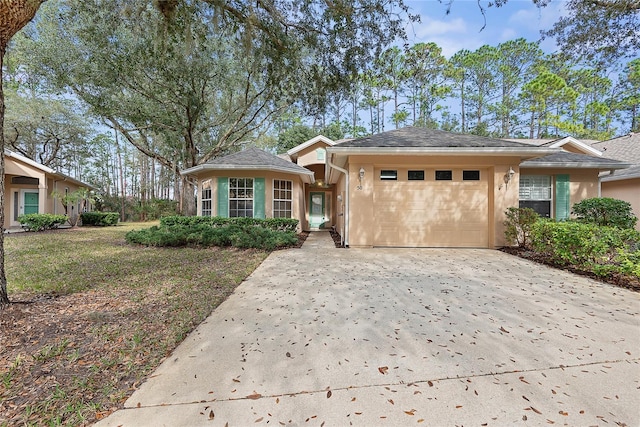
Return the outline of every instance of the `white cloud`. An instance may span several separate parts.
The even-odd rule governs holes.
[[[518,27],[537,31],[550,29],[557,20],[562,16],[567,15],[565,2],[551,2],[545,8],[538,8],[533,5],[526,8],[520,9],[511,15],[508,20],[508,24]]]
[[[422,39],[432,36],[437,36],[451,34],[463,34],[467,32],[467,23],[461,18],[457,18],[447,21],[431,19],[427,17],[423,17],[423,21],[415,26],[414,27],[416,37]]]
[[[513,29],[510,28],[506,28],[502,30],[499,39],[502,43],[503,42],[510,40],[515,39],[519,37],[518,32]]]

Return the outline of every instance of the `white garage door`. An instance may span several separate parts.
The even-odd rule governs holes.
[[[394,170],[376,170],[374,200],[375,246],[424,247],[488,247],[488,186],[486,170],[428,170],[424,172],[425,180],[408,180],[406,175],[410,171],[396,171],[397,178],[392,180]],[[436,180],[434,176],[439,176],[440,180]]]

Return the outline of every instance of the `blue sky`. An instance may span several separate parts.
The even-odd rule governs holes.
[[[521,37],[531,41],[540,40],[540,30],[550,29],[560,16],[565,13],[562,1],[553,1],[546,8],[538,9],[531,0],[511,0],[502,8],[487,7],[487,1],[481,0],[481,4],[485,7],[486,27],[481,31],[485,22],[476,0],[454,0],[450,14],[446,15],[447,5],[434,0],[405,0],[413,12],[421,15],[421,23],[414,23],[406,29],[411,44],[421,42],[436,42],[443,50],[443,54],[448,58],[461,49],[475,50],[485,44],[495,46],[505,41]],[[543,51],[549,54],[557,49],[554,39],[546,39],[540,44]]]

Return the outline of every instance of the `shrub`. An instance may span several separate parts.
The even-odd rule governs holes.
[[[575,204],[572,211],[577,217],[579,221],[591,223],[603,226],[612,226],[629,229],[634,228],[638,220],[633,213],[629,202],[611,198],[589,198]]]
[[[85,212],[81,214],[82,225],[86,225],[97,226],[109,226],[116,225],[119,220],[119,213],[115,212]]]
[[[544,254],[557,264],[564,265],[573,265],[602,276],[615,272],[630,274],[638,274],[637,262],[640,258],[640,232],[632,229],[623,229],[573,221],[561,222],[555,222],[547,220],[540,220],[532,226],[531,235],[532,249]]]
[[[58,226],[68,221],[68,217],[64,215],[44,214],[37,214],[32,214],[19,215],[18,220],[24,228],[33,231],[42,231],[44,230],[58,228]]]
[[[286,231],[295,232],[299,222],[297,219],[287,218],[271,218],[261,219],[257,218],[237,217],[232,218],[224,217],[185,216],[174,215],[176,216],[168,216],[160,218],[160,225],[165,226],[182,225],[186,226],[207,225],[211,227],[220,227],[228,225],[249,226],[256,226],[275,231]]]
[[[504,222],[505,227],[505,236],[508,243],[512,244],[516,244],[521,247],[527,247],[530,240],[531,228],[539,218],[539,216],[532,208],[523,208],[509,207],[505,213],[507,218]]]
[[[187,218],[202,218],[200,217],[181,217],[176,220],[172,219],[168,221],[171,225],[165,225],[155,226],[145,230],[133,231],[126,234],[125,239],[130,243],[151,246],[184,246],[189,245],[206,246],[232,246],[240,248],[253,248],[271,250],[281,247],[291,246],[297,242],[297,237],[294,232],[273,230],[254,225],[253,218],[231,219],[234,221],[222,221],[226,222],[234,222],[218,226],[218,221],[213,222],[217,224],[212,227],[210,221],[183,219]]]

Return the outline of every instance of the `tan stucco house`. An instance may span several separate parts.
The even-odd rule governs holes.
[[[592,147],[602,152],[604,156],[631,164],[627,169],[608,171],[600,175],[601,189],[601,193],[603,197],[609,197],[624,200],[630,203],[636,217],[640,218],[640,133],[631,133],[627,135],[601,142],[593,143]],[[640,221],[635,227],[640,231]]]
[[[65,214],[65,210],[61,201],[52,197],[52,192],[56,191],[61,194],[74,191],[82,187],[91,189],[91,186],[54,170],[15,152],[5,150],[4,156],[5,164],[5,214],[4,229],[19,228],[18,217],[23,214],[36,213]],[[69,206],[69,215],[78,215],[78,206]]]
[[[286,216],[299,219],[301,229],[310,230],[334,227],[341,235],[346,245],[352,247],[394,246],[399,247],[498,247],[504,245],[504,212],[510,206],[531,206],[543,215],[559,219],[568,218],[572,204],[585,198],[599,196],[599,172],[626,168],[628,164],[607,158],[570,151],[561,146],[549,147],[422,128],[408,127],[362,138],[334,142],[320,135],[279,156],[254,148],[217,159],[181,172],[198,178],[198,215],[275,217]]]

